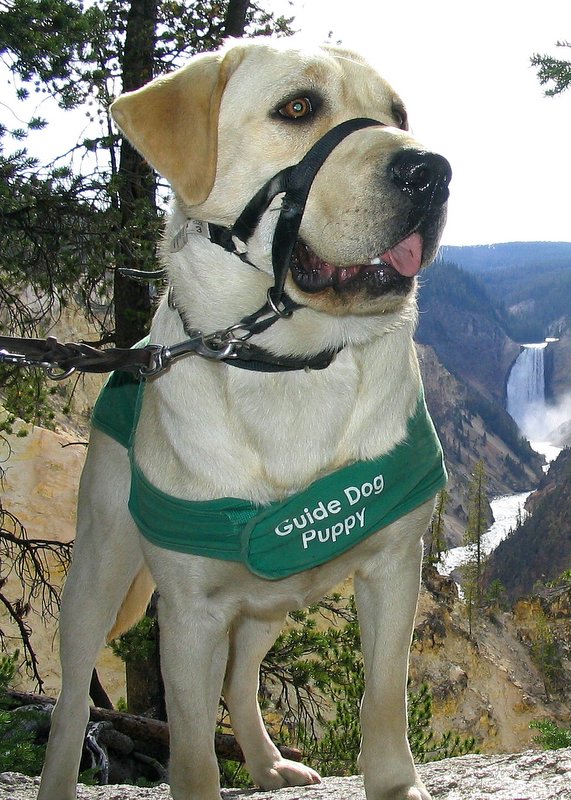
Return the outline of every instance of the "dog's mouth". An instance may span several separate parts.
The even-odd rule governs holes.
[[[401,294],[409,292],[414,277],[421,270],[423,254],[423,239],[419,232],[413,232],[380,255],[372,258],[369,262],[347,266],[337,266],[320,259],[302,240],[298,240],[294,250],[291,265],[292,278],[300,290],[309,293],[316,293],[332,287],[337,292],[353,291],[364,289],[371,295],[376,296],[390,292]]]

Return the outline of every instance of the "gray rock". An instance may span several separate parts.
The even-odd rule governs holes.
[[[571,800],[571,748],[554,751],[531,751],[510,755],[471,755],[420,766],[419,771],[434,800],[555,800]],[[365,800],[362,779],[356,776],[348,778],[326,778],[321,785],[302,788],[290,788],[268,792],[253,790],[222,790],[222,800],[345,800]],[[169,800],[170,794],[166,785],[151,789],[122,786],[92,787],[79,787],[78,800]],[[2,773],[0,777],[0,800],[35,800],[39,779],[26,777],[13,773]]]

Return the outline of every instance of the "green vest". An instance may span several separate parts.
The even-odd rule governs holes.
[[[142,384],[128,373],[116,372],[110,376],[95,405],[92,423],[130,450],[132,471],[129,509],[142,534],[156,546],[181,552],[243,563],[254,573],[267,579],[279,579],[320,565],[340,555],[367,537],[430,499],[446,484],[442,450],[422,393],[415,414],[409,419],[406,438],[389,453],[376,460],[355,462],[313,482],[303,492],[263,507],[238,498],[222,498],[209,501],[190,501],[168,495],[151,484],[138,467],[133,456],[131,445],[138,418]]]

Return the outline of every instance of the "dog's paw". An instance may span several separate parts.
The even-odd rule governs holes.
[[[301,763],[285,759],[280,759],[269,768],[256,776],[252,775],[258,785],[264,790],[280,789],[290,786],[298,786],[313,785],[321,783],[321,778],[317,772]]]
[[[369,788],[366,792],[366,796],[367,800],[432,800],[429,793],[423,785],[417,785],[412,787],[406,786],[388,790],[382,790],[375,792]]]
[[[404,800],[431,800],[431,796],[424,787],[421,788],[413,787],[406,792],[408,793],[404,796]]]

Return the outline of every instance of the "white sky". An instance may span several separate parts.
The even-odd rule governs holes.
[[[548,53],[571,61],[571,49],[554,47],[557,40],[571,40],[571,0],[358,0],[293,0],[294,27],[323,41],[332,30],[334,40],[361,51],[402,96],[408,108],[412,129],[420,141],[447,156],[453,167],[448,223],[443,240],[445,244],[476,244],[507,241],[571,241],[571,88],[556,98],[545,98],[529,59],[534,52]],[[286,0],[265,0],[264,7],[280,10],[289,8]]]
[[[528,59],[535,52],[550,53],[571,61],[571,49],[554,47],[557,40],[571,40],[571,0],[391,0],[261,0],[264,8],[297,16],[293,27],[321,42],[333,31],[333,39],[362,52],[404,98],[414,133],[426,145],[446,155],[453,167],[449,219],[443,240],[444,244],[479,244],[508,241],[571,241],[571,89],[556,98],[546,98]],[[60,153],[79,139],[86,125],[85,117],[72,119],[68,112],[51,115],[49,129],[38,134],[42,152]],[[14,125],[8,109],[0,106],[0,119]]]

